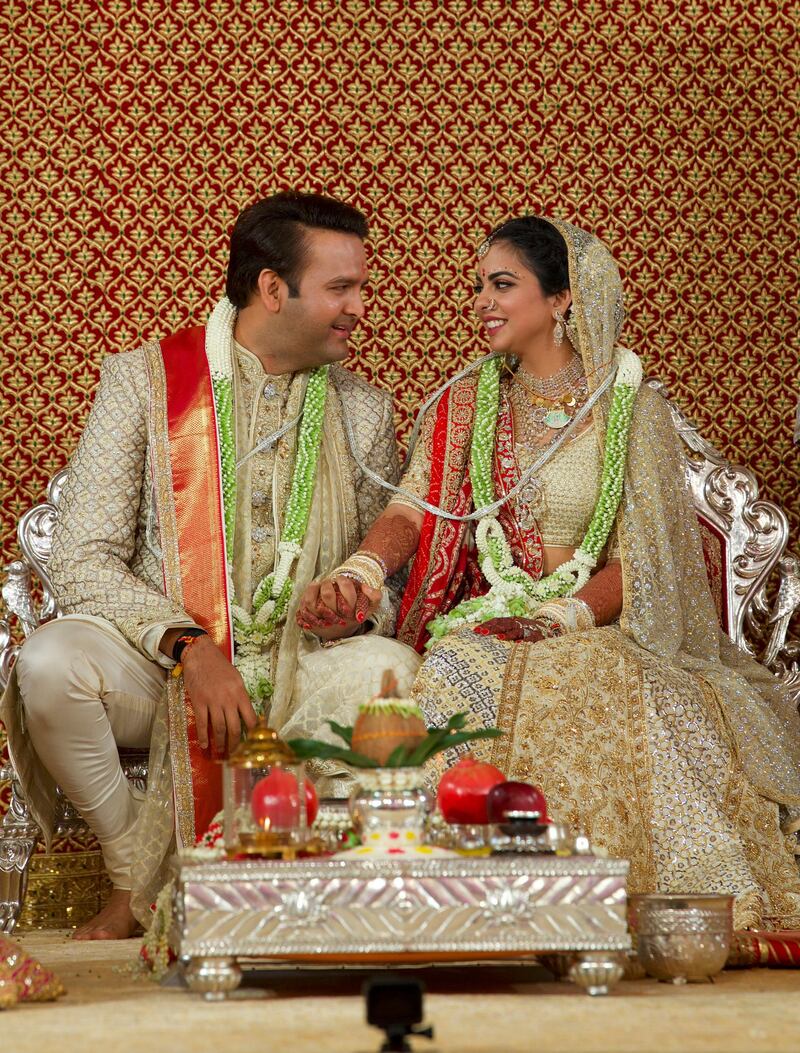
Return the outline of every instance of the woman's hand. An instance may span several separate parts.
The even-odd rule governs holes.
[[[339,639],[350,635],[361,625],[380,602],[381,592],[347,577],[338,577],[311,583],[304,592],[296,616],[298,625],[325,640]]]
[[[484,622],[474,628],[473,632],[479,635],[492,635],[501,640],[515,642],[537,642],[545,638],[545,633],[543,629],[535,620],[523,618],[495,618]]]

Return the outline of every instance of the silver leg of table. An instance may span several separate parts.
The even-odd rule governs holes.
[[[26,894],[29,862],[36,843],[36,837],[26,830],[16,831],[12,829],[0,827],[0,932],[8,934],[12,933],[19,919]]]
[[[241,970],[234,957],[202,957],[200,958],[191,958],[185,967],[184,974],[187,985],[192,992],[201,994],[206,1001],[221,1001],[227,998],[228,994],[237,988],[241,980]]]
[[[618,955],[611,952],[581,952],[570,968],[568,974],[570,979],[579,986],[584,988],[590,996],[607,995],[611,989],[617,984],[623,975],[624,969]]]

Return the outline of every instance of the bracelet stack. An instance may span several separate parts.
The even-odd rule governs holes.
[[[558,635],[594,628],[596,624],[594,614],[590,606],[584,601],[575,597],[563,597],[550,600],[539,606],[534,613],[533,618],[537,622],[541,619],[560,625],[562,631]]]
[[[386,576],[386,570],[385,563],[376,554],[358,551],[330,574],[329,578],[347,577],[377,591],[382,589]]]
[[[198,627],[190,627],[183,631],[174,644],[172,650],[172,657],[176,664],[172,671],[172,676],[176,677],[180,676],[183,670],[182,659],[186,651],[201,638],[208,635],[206,631]]]

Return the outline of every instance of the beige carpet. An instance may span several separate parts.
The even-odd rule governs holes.
[[[483,968],[479,970],[428,970],[423,978],[427,986],[426,1020],[435,1026],[435,1040],[412,1039],[414,1049],[423,1053],[568,1053],[752,1053],[800,1050],[800,972],[757,970],[724,972],[716,983],[676,987],[647,980],[621,983],[610,997],[592,999],[569,984],[550,982],[542,972]],[[378,1032],[366,1026],[360,988],[364,976],[349,974],[260,975],[231,1002],[211,1005],[181,989],[166,989],[132,977],[127,966],[136,958],[137,942],[75,943],[61,933],[37,933],[19,937],[26,947],[57,971],[69,992],[59,1003],[16,1007],[0,1015],[0,1050],[4,1053],[278,1053],[371,1053],[381,1046]]]

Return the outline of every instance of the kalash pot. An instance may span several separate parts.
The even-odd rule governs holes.
[[[428,857],[453,857],[456,853],[425,843],[425,821],[434,804],[433,795],[426,789],[423,769],[419,767],[360,769],[357,774],[358,785],[350,799],[350,812],[354,827],[362,844],[341,854],[355,858],[380,856],[389,857],[413,856]]]
[[[246,856],[293,859],[309,838],[307,819],[305,765],[262,718],[225,762],[223,771],[224,841],[228,859]]]

